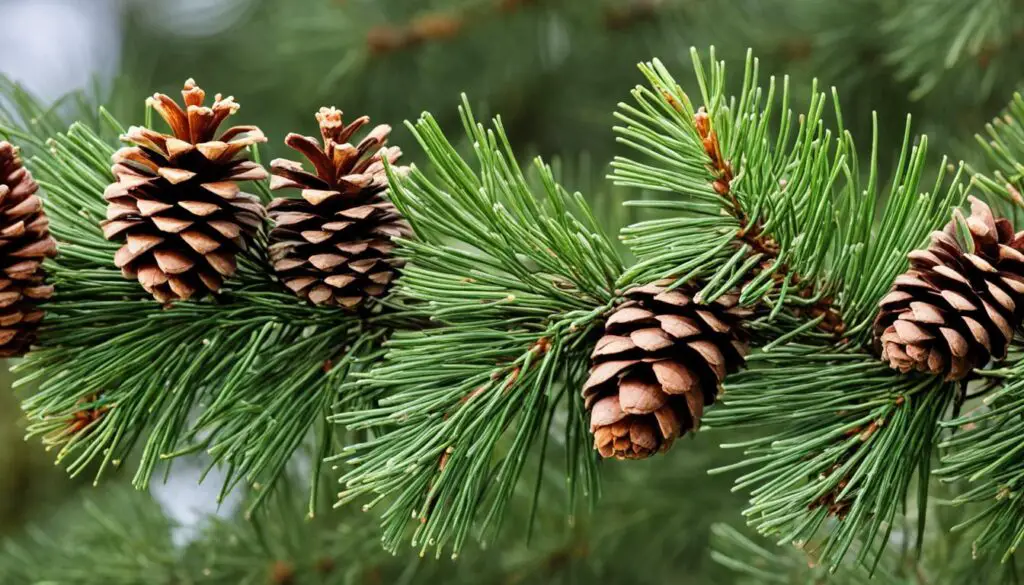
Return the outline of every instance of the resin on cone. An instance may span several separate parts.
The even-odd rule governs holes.
[[[987,365],[991,360],[1003,358],[1024,313],[1024,232],[1016,232],[1006,218],[996,218],[988,205],[970,196],[971,214],[966,218],[959,214],[941,231],[933,232],[929,247],[909,253],[910,269],[896,279],[891,291],[880,301],[880,311],[874,324],[876,343],[883,359],[900,372],[920,371],[953,380],[965,379],[973,369]]]
[[[695,289],[686,286],[669,290],[669,280],[626,291],[626,299],[606,320],[603,334],[592,353],[592,368],[582,392],[590,417],[590,428],[596,448],[604,458],[640,459],[669,448],[675,439],[698,427],[705,407],[714,403],[725,375],[741,368],[746,349],[740,324],[751,312],[737,305],[738,295],[724,295],[708,305],[693,300]]]
[[[246,156],[248,147],[267,140],[256,126],[234,126],[218,134],[219,126],[240,108],[232,97],[215,96],[213,104],[205,107],[205,92],[189,79],[183,88],[184,109],[168,95],[156,94],[146,102],[165,120],[171,131],[170,135],[142,127],[131,127],[121,140],[134,145],[120,149],[113,155],[115,181],[103,195],[108,203],[107,218],[101,225],[106,239],[125,242],[115,255],[115,263],[126,278],[135,279],[159,301],[166,302],[198,298],[220,290],[225,279],[237,272],[236,255],[246,248],[263,224],[264,212],[258,197],[242,192],[239,182],[266,179],[266,171]]]
[[[37,340],[38,327],[44,316],[40,303],[50,298],[55,290],[47,284],[43,261],[56,255],[57,246],[49,231],[49,221],[44,212],[37,185],[30,173],[23,165],[18,149],[8,142],[0,141],[0,258],[3,274],[0,278],[0,357],[16,357],[24,355]]]
[[[313,167],[313,173],[304,169],[302,163],[284,159],[272,160],[272,189],[300,189],[300,197],[275,199],[267,208],[274,225],[270,234],[270,255],[275,271],[285,286],[301,298],[315,304],[355,309],[365,306],[368,300],[385,295],[398,275],[399,259],[394,257],[392,237],[409,235],[410,228],[387,197],[388,183],[384,163],[394,164],[402,154],[399,148],[386,146],[391,127],[379,124],[354,146],[350,141],[357,131],[369,122],[369,117],[359,117],[345,126],[340,110],[323,107],[316,116],[322,140],[290,133],[285,143],[303,155]]]

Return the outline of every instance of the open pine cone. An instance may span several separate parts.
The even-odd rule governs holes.
[[[914,370],[942,376],[949,381],[965,379],[973,369],[985,366],[990,360],[1005,357],[1009,343],[1024,314],[1024,232],[1015,233],[1009,221],[1003,218],[995,218],[989,205],[971,196],[971,216],[959,221],[966,226],[970,241],[962,241],[956,218],[941,231],[933,232],[929,248],[909,253],[911,268],[897,278],[890,292],[880,303],[880,311],[874,324],[877,345],[883,359],[902,372]]]
[[[43,259],[56,256],[57,246],[49,231],[49,222],[37,193],[39,187],[22,163],[18,149],[8,142],[0,141],[0,258],[3,274],[0,278],[0,357],[15,357],[24,355],[37,340],[37,331],[45,313],[38,305],[53,295],[53,287],[45,284],[46,273],[43,268]]]
[[[385,295],[398,274],[399,260],[393,256],[392,236],[409,236],[410,228],[386,196],[388,183],[383,161],[394,164],[402,154],[398,147],[385,147],[390,130],[388,125],[378,125],[355,146],[348,142],[357,131],[370,121],[365,115],[345,125],[340,111],[333,108],[322,108],[316,116],[320,126],[322,145],[314,138],[290,133],[286,138],[286,144],[302,154],[313,166],[315,174],[305,171],[301,163],[283,159],[272,160],[272,189],[301,188],[301,198],[277,198],[267,207],[274,225],[270,235],[270,255],[275,271],[283,283],[298,296],[318,305],[330,305],[353,309],[363,306],[368,299]]]
[[[692,286],[668,290],[669,280],[626,291],[627,301],[617,307],[605,323],[605,329],[592,354],[593,366],[582,392],[586,406],[591,412],[590,430],[594,436],[595,447],[604,458],[639,459],[669,448],[676,438],[699,426],[704,407],[715,403],[723,377],[742,366],[746,349],[740,322],[751,313],[737,306],[738,295],[724,295],[708,305],[694,301]]]
[[[140,127],[131,127],[121,140],[135,145],[118,150],[113,157],[116,182],[108,187],[103,197],[108,201],[107,219],[101,224],[106,239],[126,242],[115,255],[115,262],[126,278],[135,278],[160,302],[197,298],[220,289],[224,279],[236,273],[236,254],[245,248],[262,224],[264,211],[257,197],[241,191],[238,182],[266,179],[266,171],[244,155],[249,146],[267,140],[256,126],[234,126],[217,135],[221,123],[240,108],[233,98],[217,95],[212,106],[204,107],[205,93],[190,78],[183,87],[184,110],[169,96],[158,93],[147,101],[169,125],[172,135]]]

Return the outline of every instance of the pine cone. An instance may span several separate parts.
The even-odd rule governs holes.
[[[1003,218],[996,219],[988,205],[971,196],[971,216],[952,220],[943,231],[932,232],[929,248],[909,253],[911,268],[897,278],[889,294],[882,299],[874,327],[877,347],[883,359],[904,373],[914,370],[944,376],[946,380],[962,380],[974,369],[985,366],[990,360],[1004,357],[1015,330],[1020,325],[1024,307],[1024,232],[1014,233],[1011,223]],[[958,223],[966,225],[971,241],[963,242],[957,228]]]
[[[399,148],[385,146],[391,128],[386,125],[376,126],[356,147],[346,142],[370,119],[364,116],[344,126],[341,112],[333,108],[322,108],[317,116],[324,146],[314,138],[289,133],[285,142],[311,162],[317,174],[304,171],[301,163],[283,159],[272,160],[272,189],[301,188],[301,198],[278,198],[267,207],[275,226],[270,232],[270,255],[275,271],[284,284],[299,296],[317,305],[331,305],[354,309],[364,304],[369,298],[384,296],[397,276],[400,261],[392,256],[391,236],[407,236],[411,231],[395,207],[385,196],[388,186],[383,159],[392,164],[402,155]]]
[[[669,280],[629,290],[626,299],[605,322],[605,329],[592,354],[593,366],[582,392],[586,406],[591,412],[590,430],[594,436],[595,446],[602,456],[623,459],[640,459],[669,448],[676,438],[698,427],[705,407],[714,403],[724,376],[740,368],[746,351],[739,322],[751,312],[737,306],[738,295],[724,295],[709,305],[693,301],[694,288],[690,287],[668,290]]]
[[[38,185],[23,165],[17,148],[5,141],[0,141],[0,247],[3,275],[0,279],[0,357],[16,357],[24,355],[37,340],[37,331],[45,312],[38,305],[53,295],[53,287],[45,284],[44,258],[55,256],[57,251],[56,241],[49,234],[49,222],[37,193]]]
[[[116,182],[108,187],[103,197],[108,201],[107,219],[101,224],[106,239],[126,242],[115,255],[115,262],[126,278],[135,278],[160,302],[198,298],[220,290],[224,279],[235,274],[237,252],[244,250],[263,222],[263,208],[256,196],[241,192],[238,182],[266,179],[266,171],[244,155],[246,147],[267,140],[256,126],[235,126],[216,136],[220,124],[240,108],[233,98],[216,95],[212,106],[204,107],[205,93],[190,78],[182,89],[185,111],[168,95],[156,94],[147,101],[168,124],[173,134],[165,134],[146,128],[132,126],[122,140],[135,145],[118,150],[113,157]]]

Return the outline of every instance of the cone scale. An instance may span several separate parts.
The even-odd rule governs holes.
[[[688,287],[669,289],[670,282],[660,282],[628,290],[623,301],[606,320],[603,334],[593,350],[591,373],[582,390],[586,408],[590,411],[590,430],[594,437],[594,446],[604,458],[640,459],[668,449],[678,437],[698,428],[705,408],[715,403],[723,378],[741,367],[746,350],[740,324],[751,312],[737,305],[737,295],[724,295],[712,303],[704,304],[694,300],[694,290]]]
[[[39,187],[23,164],[18,149],[8,142],[0,140],[0,271],[0,357],[18,357],[24,355],[37,340],[39,326],[44,316],[41,304],[53,295],[54,289],[47,284],[43,261],[56,255],[57,246],[49,231],[49,223],[38,194]]]
[[[882,299],[874,327],[876,346],[884,361],[904,373],[916,371],[939,376],[951,381],[967,379],[972,371],[1004,357],[1024,314],[1024,232],[1016,232],[1006,218],[996,218],[988,205],[970,196],[971,213],[968,218],[956,217],[941,231],[932,232],[930,246],[909,253],[910,269],[896,279],[889,293]]]
[[[236,255],[247,247],[262,225],[264,213],[257,196],[242,192],[238,182],[266,179],[266,170],[246,157],[248,147],[266,140],[262,132],[254,126],[234,126],[218,134],[218,127],[240,108],[233,98],[216,95],[212,106],[204,106],[205,92],[189,79],[182,90],[185,109],[165,94],[156,94],[147,101],[171,128],[171,135],[142,127],[131,127],[121,140],[132,145],[121,149],[113,155],[115,181],[103,194],[108,203],[107,218],[101,225],[106,239],[125,242],[113,259],[126,278],[135,279],[161,303],[200,298],[220,290],[225,279],[236,273]]]
[[[367,307],[368,300],[384,296],[390,289],[401,263],[393,254],[392,237],[410,235],[410,228],[387,197],[388,184],[384,163],[394,164],[402,154],[399,148],[386,146],[391,127],[379,124],[355,145],[348,141],[370,120],[364,116],[344,125],[341,112],[333,108],[322,108],[316,116],[322,139],[292,134],[287,135],[286,144],[303,155],[315,170],[307,172],[301,163],[285,159],[272,160],[272,190],[297,189],[300,196],[275,199],[267,208],[274,225],[270,233],[270,256],[275,272],[285,286],[298,296],[316,305],[335,306],[350,310]]]

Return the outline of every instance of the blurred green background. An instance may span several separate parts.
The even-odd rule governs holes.
[[[351,116],[365,114],[397,128],[392,139],[415,161],[418,149],[401,123],[429,109],[447,130],[458,131],[457,102],[464,91],[480,117],[500,114],[523,158],[537,154],[560,160],[566,186],[584,191],[612,233],[631,220],[619,206],[623,196],[603,180],[609,159],[620,151],[612,131],[615,107],[641,79],[635,64],[659,56],[687,89],[693,89],[688,48],[715,46],[719,57],[732,60],[735,77],[748,47],[760,58],[761,75],[791,75],[796,108],[806,103],[816,76],[819,91],[838,88],[846,125],[865,148],[870,142],[872,112],[878,111],[883,164],[897,154],[907,113],[913,116],[915,131],[929,133],[934,157],[979,158],[973,139],[1024,80],[1024,2],[1015,0],[528,0],[0,0],[3,48],[0,71],[47,102],[78,88],[126,122],[141,122],[145,97],[159,90],[173,95],[190,76],[210,92],[234,95],[242,107],[238,122],[260,125],[269,137],[269,156],[281,154],[286,132],[315,133],[314,110],[335,105]],[[508,520],[504,547],[467,552],[458,564],[386,558],[377,549],[371,523],[351,509],[320,517],[316,546],[298,512],[282,515],[277,528],[301,532],[272,553],[242,552],[252,535],[234,524],[183,557],[169,552],[190,538],[170,529],[153,503],[142,499],[145,515],[119,520],[147,528],[139,538],[168,549],[139,559],[156,583],[224,582],[270,583],[341,582],[367,583],[464,581],[503,583],[567,582],[728,584],[737,578],[708,554],[711,525],[722,520],[741,527],[742,496],[729,493],[733,475],[706,475],[708,469],[730,462],[737,454],[716,449],[720,439],[711,430],[649,462],[606,465],[605,493],[596,514],[566,525],[554,484],[548,512],[540,510],[532,546],[527,548],[518,519]],[[114,509],[139,497],[111,488],[124,478],[110,478],[98,489],[55,468],[38,441],[24,442],[17,399],[5,377],[0,395],[0,535],[26,539],[26,526],[47,526],[73,540],[72,519],[82,512],[74,492],[85,489]],[[197,475],[185,472],[156,494],[164,509],[178,524],[204,521],[214,489],[193,488]],[[211,556],[210,541],[229,548],[223,557]],[[313,550],[356,550],[342,559]],[[184,568],[236,567],[206,574]],[[92,582],[68,572],[67,583]]]

